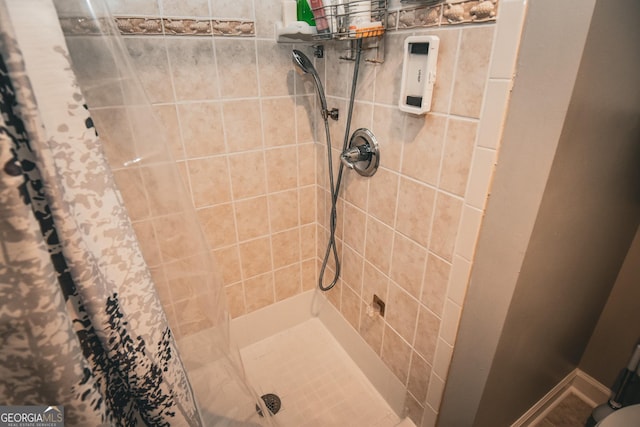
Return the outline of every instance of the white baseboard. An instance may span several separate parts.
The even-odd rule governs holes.
[[[544,418],[568,393],[574,393],[578,395],[594,407],[604,402],[609,398],[610,390],[605,386],[581,370],[577,368],[569,374],[515,422],[510,427],[524,427],[534,425]]]
[[[398,416],[403,416],[406,390],[404,386],[358,333],[329,301],[318,291],[308,291],[300,294],[235,319],[230,321],[231,339],[232,344],[240,348],[247,346],[311,319],[316,316],[329,331]]]

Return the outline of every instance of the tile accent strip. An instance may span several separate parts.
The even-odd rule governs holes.
[[[473,23],[495,22],[497,17],[498,0],[472,0],[454,3],[440,4],[433,6],[419,6],[407,7],[393,11],[388,12],[387,30],[398,30],[414,28],[442,26]]]
[[[115,26],[122,35],[156,35],[179,36],[234,36],[255,37],[255,23],[251,21],[212,19],[198,19],[147,17],[123,16],[114,17]],[[79,35],[98,35],[111,32],[112,28],[107,18],[67,17],[61,17],[60,21],[63,32],[66,36]]]

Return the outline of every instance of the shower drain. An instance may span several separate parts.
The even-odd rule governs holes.
[[[275,415],[279,411],[281,407],[281,399],[275,394],[270,393],[260,396],[271,415]],[[259,405],[256,403],[256,410],[261,417],[264,417],[263,413]]]

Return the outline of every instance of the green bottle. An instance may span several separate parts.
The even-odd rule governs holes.
[[[313,13],[307,0],[297,0],[297,21],[303,21],[307,23],[311,26],[316,26]]]

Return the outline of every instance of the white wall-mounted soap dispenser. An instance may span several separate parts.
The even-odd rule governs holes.
[[[435,84],[437,57],[440,39],[436,36],[410,36],[405,39],[404,44],[404,57],[399,105],[400,110],[415,114],[424,114],[430,110],[434,82]]]

